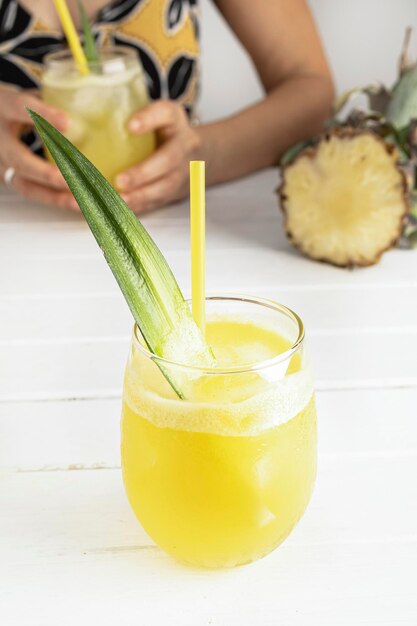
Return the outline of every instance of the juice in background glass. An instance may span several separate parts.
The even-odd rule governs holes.
[[[207,298],[208,325],[206,334],[217,358],[217,369],[205,370],[176,364],[154,356],[146,349],[136,328],[125,375],[122,427],[122,463],[124,483],[132,508],[145,529],[160,547],[178,559],[195,565],[214,568],[234,566],[255,560],[270,552],[286,538],[305,510],[311,495],[316,473],[316,415],[311,374],[304,344],[304,332],[301,320],[286,307],[262,299],[230,296]],[[182,379],[187,398],[180,401],[161,372],[161,368]]]
[[[127,130],[127,123],[133,113],[145,107],[148,103],[148,95],[143,73],[135,52],[127,48],[117,47],[100,49],[100,63],[89,63],[90,72],[87,76],[81,75],[69,50],[48,55],[45,60],[45,69],[42,80],[42,96],[44,101],[68,113],[69,119],[69,127],[65,135],[101,172],[113,184],[117,174],[143,160],[155,150],[155,133],[133,134]]]

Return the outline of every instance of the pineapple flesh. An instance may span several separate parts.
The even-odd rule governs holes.
[[[408,207],[406,177],[397,164],[398,155],[396,150],[372,132],[347,129],[329,131],[315,147],[306,148],[288,165],[283,169],[283,180],[280,191],[281,205],[285,215],[286,230],[289,238],[302,252],[311,258],[344,267],[365,266],[376,263],[384,251],[392,247],[400,237]]]

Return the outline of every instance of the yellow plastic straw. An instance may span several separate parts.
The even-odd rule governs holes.
[[[204,334],[205,332],[205,220],[205,161],[190,161],[190,220],[191,242],[191,272],[192,294],[192,313],[196,323]]]
[[[76,63],[81,74],[86,75],[90,74],[87,60],[82,47],[80,41],[65,0],[54,0],[54,4],[61,22],[62,27],[67,39],[70,48]]]

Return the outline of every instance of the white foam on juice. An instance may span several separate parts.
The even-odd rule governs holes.
[[[125,400],[131,410],[157,427],[230,436],[254,436],[285,423],[302,411],[310,401],[313,391],[311,369],[304,356],[300,355],[300,370],[287,374],[290,358],[259,369],[236,374],[200,374],[195,370],[182,370],[181,375],[187,400],[180,400],[152,361],[136,350],[127,368],[125,380]],[[216,357],[220,357],[219,367],[237,366],[269,359],[276,355],[268,349],[267,342],[257,346],[255,341],[234,352],[229,343],[222,354],[215,348]],[[184,336],[183,354],[178,355],[178,344],[176,344],[175,361],[186,363],[188,338]],[[260,330],[277,333],[270,328],[255,326]],[[242,323],[242,319],[233,318],[231,321]],[[222,316],[220,322],[226,319]]]
[[[239,402],[204,402],[170,399],[161,396],[157,393],[137,386],[133,390],[128,375],[126,382],[125,400],[130,409],[140,417],[146,419],[157,427],[192,432],[208,433],[226,436],[255,436],[285,423],[295,417],[306,407],[313,395],[313,384],[310,372],[306,370],[292,374],[271,385],[263,392]]]
[[[92,72],[85,76],[80,74],[76,69],[68,71],[64,68],[52,68],[45,71],[42,78],[43,86],[63,90],[68,90],[72,91],[86,88],[87,87],[113,87],[130,81],[137,75],[141,74],[140,68],[136,66],[131,67],[126,67],[118,72],[104,72],[100,74]]]

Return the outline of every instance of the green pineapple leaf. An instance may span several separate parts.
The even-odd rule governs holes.
[[[305,149],[312,146],[316,143],[316,139],[312,139],[307,141],[302,141],[292,146],[285,151],[282,156],[280,160],[280,167],[284,167],[288,165]]]
[[[78,7],[83,31],[84,37],[84,50],[88,63],[99,63],[99,55],[93,34],[91,28],[88,17],[82,2],[78,0]]]
[[[38,114],[27,109],[39,134],[55,161],[78,204],[120,287],[145,342],[152,354],[168,360],[203,367],[212,367],[215,361],[202,333],[195,323],[188,305],[165,258],[142,224],[112,186],[86,157],[54,127]],[[185,398],[188,382],[181,373],[172,368],[163,367],[156,361],[160,369],[180,398]]]

